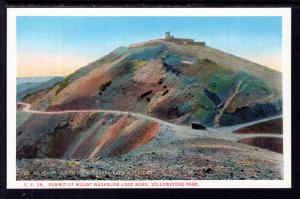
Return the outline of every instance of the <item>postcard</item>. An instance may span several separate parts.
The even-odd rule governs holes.
[[[8,8],[7,31],[7,188],[37,189],[62,188],[95,189],[130,188],[291,188],[291,12],[289,8]]]

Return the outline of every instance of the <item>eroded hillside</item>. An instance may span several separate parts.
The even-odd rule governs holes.
[[[121,47],[100,59],[91,63],[65,78],[63,82],[55,86],[41,96],[35,98],[31,96],[31,101],[33,109],[50,111],[63,110],[97,109],[106,109],[136,112],[148,115],[178,124],[189,125],[193,122],[199,122],[207,126],[224,126],[242,123],[278,114],[282,112],[281,81],[281,74],[268,68],[206,46],[201,46],[178,44],[164,40],[155,40],[134,45],[127,48]]]
[[[64,114],[51,115],[45,114],[33,114],[21,115],[26,118],[21,121],[17,129],[17,159],[30,158],[60,158],[64,159],[75,158],[81,158],[88,159],[102,157],[110,157],[126,153],[148,142],[157,135],[160,129],[159,125],[155,122],[146,120],[142,118],[137,118],[129,114],[123,115],[104,113],[69,113]],[[22,114],[21,110],[18,114]]]

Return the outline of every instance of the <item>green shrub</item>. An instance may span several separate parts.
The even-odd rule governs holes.
[[[206,109],[207,110],[216,108],[215,107],[215,106],[213,102],[203,93],[202,93],[198,95],[197,95],[195,99],[195,103],[198,108]]]
[[[241,82],[240,88],[240,92],[246,95],[259,94],[267,94],[270,92],[268,86],[261,80],[244,72],[241,72],[234,75],[224,74],[219,73],[211,75],[209,78],[207,82],[207,89],[211,92],[213,92],[219,94],[225,94],[233,88],[233,86],[237,84],[239,82]]]
[[[224,74],[220,73],[217,73],[210,76],[207,82],[207,89],[211,92],[217,93],[218,94],[225,93],[230,90],[233,85],[235,81],[235,79],[233,75]]]
[[[235,78],[237,82],[241,82],[240,88],[240,92],[241,92],[246,95],[257,94],[268,94],[270,91],[268,87],[262,80],[258,79],[255,77],[245,73],[241,72],[236,75]]]
[[[179,110],[181,113],[185,113],[190,111],[192,109],[192,105],[190,104],[184,104],[180,106],[179,105]]]

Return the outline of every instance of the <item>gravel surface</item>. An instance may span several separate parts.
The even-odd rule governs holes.
[[[240,143],[235,137],[231,138],[232,133],[209,131],[193,130],[185,126],[171,125],[168,123],[160,123],[160,133],[149,142],[125,154],[107,158],[87,159],[25,159],[17,160],[17,180],[124,180],[213,180],[242,180],[246,179],[257,180],[283,179],[283,155],[272,151]],[[240,136],[236,134],[233,136]]]
[[[204,180],[223,180],[228,179],[233,180],[252,179],[250,180],[282,179],[282,154],[242,144],[209,138],[206,139],[203,138],[181,141],[170,140],[170,143],[160,148],[152,147],[159,144],[160,138],[149,144],[144,146],[139,149],[120,156],[110,158],[83,160],[36,159],[25,159],[17,161],[17,180],[118,180],[191,180],[195,179]]]

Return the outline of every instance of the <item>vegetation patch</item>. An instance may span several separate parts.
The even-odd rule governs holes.
[[[207,82],[207,91],[214,93],[215,93],[220,97],[226,97],[230,91],[235,86],[239,83],[240,83],[239,92],[244,95],[248,96],[253,95],[265,95],[270,94],[270,90],[266,84],[261,80],[255,77],[250,75],[243,72],[241,72],[234,75],[232,74],[227,74],[217,73],[210,76]]]
[[[210,110],[215,108],[215,104],[203,93],[199,94],[195,97],[195,103],[197,107],[201,109]]]
[[[138,48],[136,48],[132,49],[132,53],[127,57],[128,60],[132,60],[147,61],[151,59],[155,59],[156,58],[162,53],[164,49],[164,45],[158,45],[154,46],[145,46]]]
[[[211,75],[208,80],[207,83],[207,90],[214,93],[221,94],[227,93],[232,87],[235,82],[235,79],[233,75],[226,74],[220,73],[216,73],[212,75]]]
[[[201,92],[202,93],[197,94],[194,99],[195,104],[198,110],[199,111],[194,114],[193,115],[192,120],[196,122],[200,122],[202,124],[208,125],[212,125],[213,120],[215,116],[216,108],[215,104],[211,101],[205,93]]]
[[[59,87],[56,91],[56,95],[61,91],[67,86],[69,85],[70,81],[71,80],[67,77],[63,80],[64,81],[60,83],[59,86]]]
[[[216,93],[210,92],[206,89],[204,89],[204,92],[207,97],[217,106],[221,103],[221,100]]]
[[[133,68],[135,71],[138,70],[144,66],[147,62],[148,61],[144,61],[135,60],[131,61],[131,64]]]
[[[182,59],[183,58],[179,55],[175,54],[168,54],[162,58],[164,63],[168,64],[169,65],[181,65]]]
[[[184,105],[179,106],[179,110],[181,113],[185,113],[189,112],[192,108],[192,105],[188,103],[186,104],[182,104]]]
[[[260,94],[258,95],[268,94],[270,93],[270,89],[268,87],[263,81],[245,73],[238,73],[235,78],[236,80],[241,82],[240,88],[240,92],[247,96],[254,94]]]

